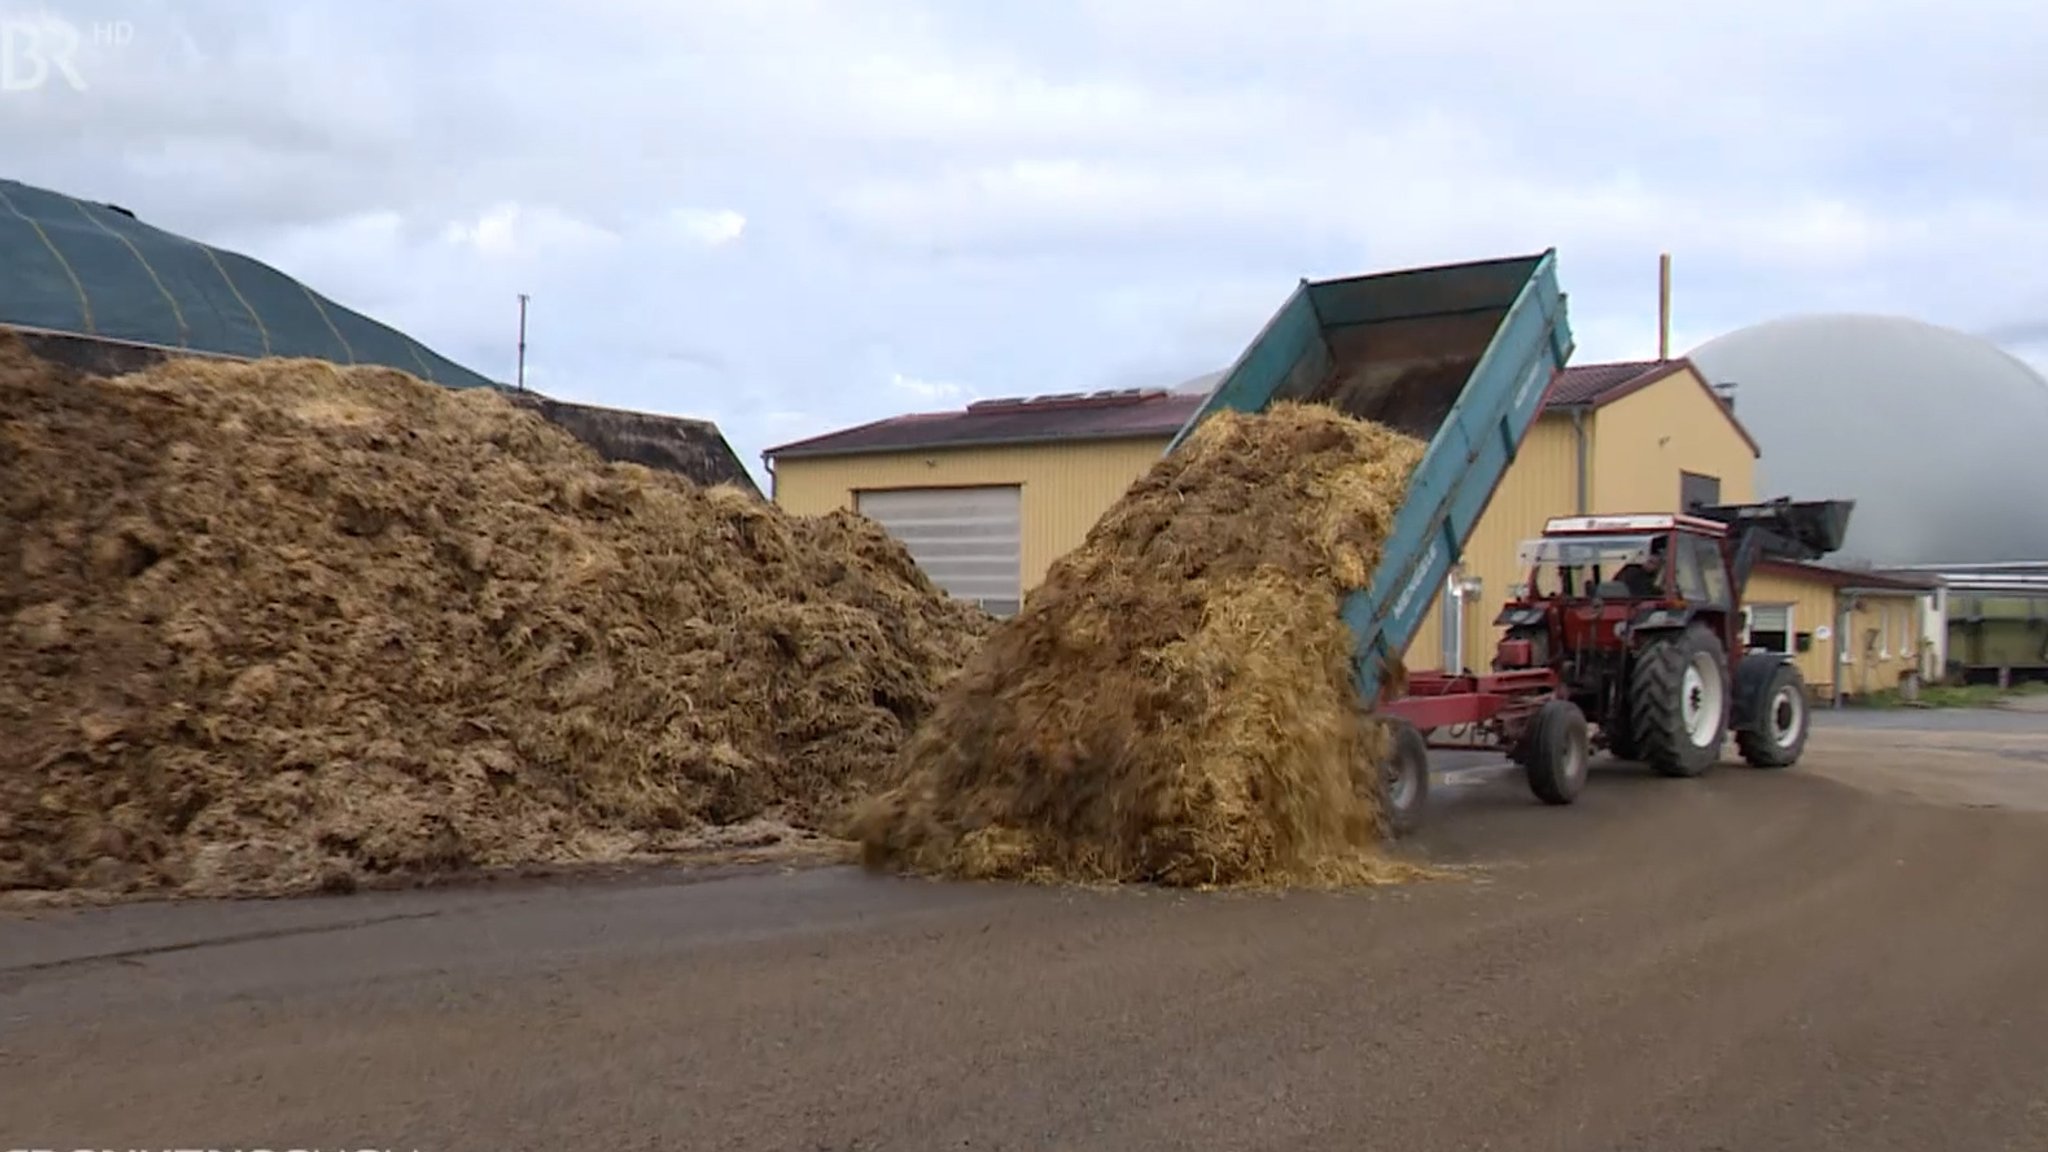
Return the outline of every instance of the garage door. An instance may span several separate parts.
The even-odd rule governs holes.
[[[928,577],[953,596],[976,602],[996,615],[1012,615],[1021,604],[1021,489],[1017,486],[870,490],[857,493],[856,509],[880,523],[893,537],[902,542]]]

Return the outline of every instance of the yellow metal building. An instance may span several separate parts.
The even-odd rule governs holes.
[[[903,542],[934,581],[957,597],[976,601],[998,615],[1013,613],[1057,558],[1073,548],[1132,483],[1160,458],[1168,441],[1200,407],[1204,397],[1151,389],[982,401],[958,411],[894,417],[767,450],[773,502],[796,514],[818,514],[838,509],[855,509],[875,519]]]
[[[901,539],[939,586],[1003,615],[1015,610],[1057,557],[1076,546],[1126,488],[1159,458],[1170,438],[1201,405],[1202,396],[1158,391],[1123,391],[981,402],[959,411],[901,416],[770,449],[766,454],[776,504],[801,515],[851,508],[872,516]],[[1754,501],[1757,447],[1730,405],[1686,359],[1576,366],[1554,379],[1539,417],[1407,654],[1410,668],[1489,667],[1496,636],[1491,623],[1499,605],[1526,575],[1516,568],[1516,547],[1555,515],[1680,511],[1697,505]],[[1766,624],[1792,618],[1790,646],[1807,633],[1801,668],[1820,693],[1831,693],[1838,680],[1856,692],[1897,683],[1898,647],[1887,628],[1906,629],[1906,607],[1924,592],[1874,576],[1860,592],[1840,572],[1815,566],[1768,565],[1750,591]],[[1856,635],[1875,629],[1880,640],[1836,676],[1833,636],[1842,627],[1837,594],[1850,590]],[[1816,640],[1807,624],[1823,618],[1835,622]]]

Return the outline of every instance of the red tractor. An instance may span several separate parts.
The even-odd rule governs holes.
[[[1381,711],[1396,718],[1396,753],[1388,769],[1386,808],[1397,832],[1416,825],[1427,790],[1427,747],[1499,747],[1524,768],[1533,793],[1549,804],[1571,803],[1583,787],[1589,755],[1602,748],[1668,776],[1699,776],[1718,761],[1731,731],[1743,759],[1757,768],[1782,768],[1798,761],[1807,737],[1807,686],[1790,656],[1747,648],[1742,606],[1749,575],[1759,557],[1814,560],[1840,548],[1853,501],[1777,502],[1707,507],[1690,514],[1578,516],[1551,519],[1541,537],[1522,543],[1519,559],[1529,577],[1494,620],[1503,631],[1490,674],[1418,673]],[[1455,742],[1430,739],[1445,728],[1464,734]]]

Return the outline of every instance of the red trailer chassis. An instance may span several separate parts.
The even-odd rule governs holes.
[[[1556,670],[1546,667],[1509,669],[1486,674],[1412,673],[1402,694],[1380,704],[1378,714],[1395,720],[1393,748],[1385,766],[1383,810],[1395,835],[1404,834],[1419,826],[1429,786],[1428,748],[1502,751],[1523,768],[1533,792],[1547,804],[1569,804],[1583,787],[1591,748],[1588,723],[1581,709],[1566,697]],[[1514,646],[1528,646],[1526,640],[1503,641],[1502,656],[1526,660],[1529,653],[1509,651]]]
[[[1384,704],[1378,711],[1410,722],[1432,747],[1461,748],[1493,746],[1511,749],[1521,741],[1529,723],[1545,701],[1559,697],[1559,679],[1551,668],[1532,668],[1482,674],[1419,673],[1411,675],[1403,695]],[[1463,739],[1453,742],[1430,739],[1437,732],[1446,728],[1467,730],[1479,739]]]

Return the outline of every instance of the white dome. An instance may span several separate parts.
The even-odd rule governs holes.
[[[1986,340],[1905,317],[1818,314],[1763,323],[1715,338],[1689,354],[1709,382],[1734,385],[1735,412],[1760,445],[1759,497],[1852,498],[1857,504],[1839,561],[1890,563],[1965,563],[2048,558],[2048,496],[2037,479],[2040,460],[2048,456],[2048,382],[2025,364]]]

